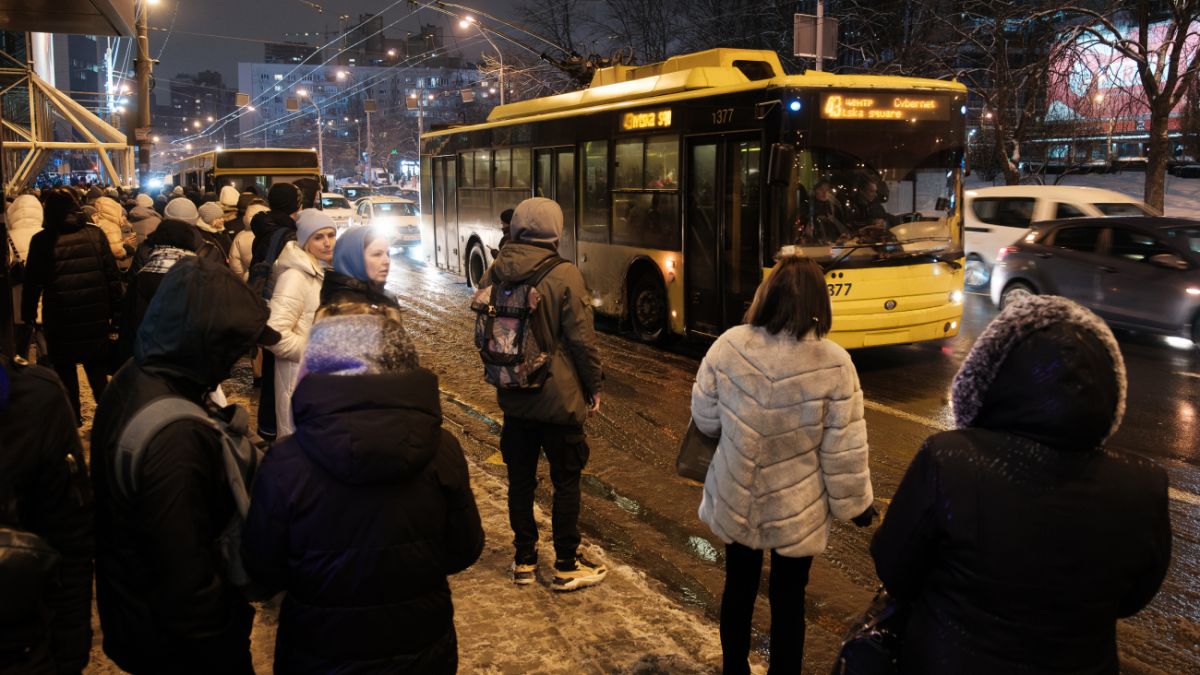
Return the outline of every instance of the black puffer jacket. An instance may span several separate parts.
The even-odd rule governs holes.
[[[387,306],[397,309],[401,308],[396,299],[369,283],[345,274],[331,270],[326,270],[320,293],[320,306],[341,303],[361,303]]]
[[[470,566],[481,553],[484,538],[462,451],[456,439],[442,428],[436,375],[419,368],[406,373],[356,376],[309,374],[300,381],[292,399],[297,432],[271,448],[257,478],[243,543],[247,568],[259,582],[286,590],[276,643],[275,668],[277,673],[454,673],[456,658],[453,610],[447,576]]]
[[[902,672],[926,674],[1117,674],[1116,619],[1134,614],[1152,600],[1167,572],[1171,551],[1166,472],[1145,459],[1104,450],[1103,444],[1118,427],[1125,402],[1125,372],[1119,349],[1107,327],[1093,314],[1060,297],[1038,297],[1012,304],[979,338],[955,380],[953,394],[958,430],[932,436],[914,458],[870,547],[879,576],[891,593],[911,603],[912,614],[904,645]]]
[[[4,513],[17,517],[17,525],[44,538],[62,555],[57,585],[44,597],[53,614],[49,626],[36,618],[11,616],[0,599],[0,673],[78,673],[87,665],[91,644],[91,606],[93,535],[91,490],[87,480],[82,447],[75,425],[74,414],[55,375],[45,368],[12,364],[0,358],[8,380],[7,400],[0,399],[0,523],[6,520]]]
[[[122,291],[120,275],[106,236],[102,230],[82,220],[78,214],[71,214],[62,223],[50,224],[31,239],[22,296],[22,318],[35,317],[38,299],[44,292],[43,321],[52,358],[78,362],[95,355],[104,348],[112,321],[119,307]]]
[[[123,499],[109,487],[118,436],[137,410],[154,398],[172,393],[200,403],[255,342],[266,323],[268,309],[237,276],[224,267],[193,256],[175,264],[163,280],[148,309],[137,338],[134,359],[119,369],[99,404],[92,436],[92,477],[96,495],[97,557],[97,601],[104,637],[104,650],[119,667],[132,672],[213,673],[250,673],[249,638],[254,610],[226,580],[215,541],[235,509],[223,469],[218,435],[206,426],[186,420],[168,425],[146,448],[139,473],[140,487],[133,500]]]
[[[265,261],[270,246],[275,234],[281,230],[286,231],[278,250],[282,250],[282,243],[296,239],[296,224],[291,215],[280,211],[268,211],[257,214],[251,222],[251,229],[255,236],[252,246],[252,265]]]

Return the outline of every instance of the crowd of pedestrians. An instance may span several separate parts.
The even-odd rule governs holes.
[[[338,228],[316,207],[317,181],[273,184],[265,196],[227,186],[208,196],[177,187],[157,196],[65,188],[17,197],[8,206],[10,270],[24,356],[40,335],[51,370],[3,356],[0,375],[0,673],[79,673],[88,662],[93,565],[104,652],[130,673],[249,673],[254,601],[283,593],[274,661],[275,672],[454,673],[459,659],[449,576],[472,566],[484,550],[484,534],[460,443],[443,425],[437,376],[425,368],[403,321],[404,308],[387,289],[390,243],[371,227]],[[870,544],[879,577],[908,619],[898,665],[903,673],[1117,672],[1115,621],[1149,604],[1167,572],[1171,542],[1165,473],[1150,462],[1104,449],[1125,412],[1125,371],[1109,328],[1088,311],[1062,298],[1035,297],[1010,304],[979,338],[953,383],[957,430],[931,436],[918,451]],[[692,418],[699,432],[716,439],[697,516],[726,547],[720,633],[725,673],[748,673],[752,618],[765,559],[769,558],[770,673],[800,673],[804,662],[805,598],[812,560],[827,548],[833,518],[869,528],[876,519],[863,395],[850,355],[826,337],[833,322],[822,269],[810,259],[785,255],[758,289],[743,322],[718,338],[700,364],[692,394]],[[532,585],[540,576],[533,505],[539,459],[546,456],[553,489],[551,590],[565,592],[602,584],[609,570],[580,550],[581,477],[589,459],[585,422],[600,411],[604,380],[589,291],[578,267],[558,255],[564,216],[555,201],[533,197],[517,205],[495,259],[469,306],[477,315],[475,342],[505,418],[499,444],[507,472],[513,584]],[[257,420],[225,401],[220,387],[240,360],[253,356],[262,362]],[[85,464],[80,436],[79,364],[98,402]]]

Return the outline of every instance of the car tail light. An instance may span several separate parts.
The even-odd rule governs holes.
[[[1007,246],[1000,249],[999,250],[996,257],[996,261],[997,263],[1003,260],[1009,253],[1015,252],[1019,249],[1013,246]]]

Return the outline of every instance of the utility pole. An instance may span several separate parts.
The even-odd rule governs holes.
[[[822,57],[824,42],[824,0],[817,0],[816,15],[816,43],[815,70],[819,72],[823,70],[823,57]]]
[[[370,185],[373,178],[372,162],[373,154],[373,138],[371,124],[371,117],[373,113],[377,112],[377,102],[373,99],[366,99],[364,102],[364,110],[367,121],[367,132],[366,155],[365,161],[367,177],[366,184]]]
[[[143,0],[135,23],[137,55],[135,61],[135,74],[138,100],[134,136],[137,148],[138,185],[146,185],[150,168],[151,142],[149,135],[151,124],[150,84],[153,62],[149,55],[148,22],[151,0]]]

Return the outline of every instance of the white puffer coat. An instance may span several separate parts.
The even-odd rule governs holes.
[[[32,195],[19,195],[7,208],[6,212],[8,235],[22,263],[27,260],[31,238],[43,229],[43,208],[38,198]],[[12,289],[13,303],[15,318],[19,323],[21,319],[20,312],[23,284],[13,284]],[[40,323],[40,301],[37,320]],[[14,262],[10,253],[10,264]]]
[[[291,410],[291,399],[297,383],[302,359],[311,327],[320,304],[320,290],[324,275],[324,267],[294,242],[288,242],[281,252],[273,268],[274,286],[269,304],[270,314],[268,325],[281,334],[280,342],[268,348],[275,354],[275,386],[277,433],[280,438],[293,433],[294,427]]]
[[[826,547],[832,516],[846,521],[863,513],[873,501],[863,399],[856,370],[847,352],[831,341],[812,337],[800,340],[786,334],[771,335],[764,329],[741,325],[726,332],[713,344],[700,367],[692,394],[692,416],[699,431],[721,439],[707,474],[699,516],[722,541],[760,550],[772,549],[789,558],[819,555]]]
[[[124,208],[116,201],[109,197],[100,197],[93,203],[96,211],[92,221],[104,231],[113,254],[117,260],[125,260],[129,255],[124,246],[124,239],[132,229],[128,221]]]

